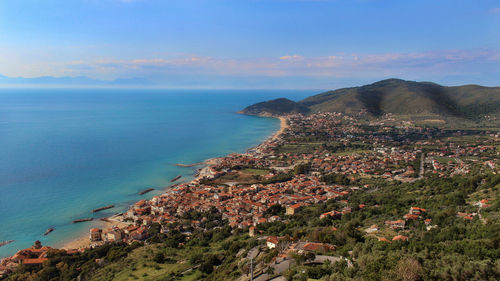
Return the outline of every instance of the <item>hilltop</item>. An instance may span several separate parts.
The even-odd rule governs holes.
[[[340,112],[346,114],[354,114],[365,111],[369,116],[374,117],[390,114],[412,118],[419,117],[431,117],[475,119],[485,115],[491,115],[496,116],[500,115],[500,87],[487,87],[472,85],[449,87],[429,82],[419,82],[396,79],[387,79],[368,85],[357,87],[339,89],[318,94],[296,102],[284,98],[255,104],[244,109],[240,113],[256,115],[284,115],[292,113],[300,113],[307,114],[321,112]]]
[[[310,112],[310,110],[307,106],[293,101],[286,98],[280,98],[269,101],[262,102],[252,105],[239,112],[241,113],[253,115],[272,116],[280,115],[285,114],[299,113],[306,114]]]

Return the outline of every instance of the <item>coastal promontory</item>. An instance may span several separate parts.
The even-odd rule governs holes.
[[[385,114],[390,114],[407,118],[447,118],[478,119],[485,115],[494,116],[500,115],[500,87],[486,87],[475,85],[455,86],[451,87],[438,85],[437,83],[408,81],[399,79],[387,79],[363,86],[339,89],[321,93],[296,102],[283,98],[258,103],[243,109],[241,113],[266,116],[271,115],[277,116],[296,113],[309,114],[324,112],[337,112],[347,114],[356,114],[360,112],[365,112],[372,117],[379,117]]]

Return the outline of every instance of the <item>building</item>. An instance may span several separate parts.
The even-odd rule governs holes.
[[[124,236],[122,232],[119,228],[115,227],[111,228],[113,229],[108,229],[108,230],[105,234],[105,236],[106,240],[111,242],[118,241],[122,240]]]
[[[398,229],[396,228],[404,229],[406,222],[403,220],[398,220],[394,221],[385,221],[385,225],[387,225],[393,229]]]
[[[145,226],[141,226],[141,227],[135,230],[130,233],[130,237],[135,240],[143,240],[147,238],[149,234],[146,227]]]
[[[416,207],[411,207],[409,213],[410,214],[415,215],[419,215],[424,212],[426,212],[426,210],[422,208]]]
[[[255,227],[253,226],[252,225],[249,229],[249,235],[250,237],[254,237],[255,235]]]
[[[376,225],[373,225],[366,229],[365,232],[369,233],[373,233],[379,231],[379,229],[378,225],[374,224]]]
[[[286,215],[294,215],[298,209],[302,206],[300,203],[296,203],[298,204],[295,204],[286,208]]]
[[[296,245],[295,249],[300,250],[298,251],[317,252],[326,253],[335,251],[335,246],[331,244],[324,243],[308,242],[300,242]]]
[[[48,260],[47,256],[47,252],[51,249],[50,247],[42,246],[41,242],[37,240],[31,248],[24,249],[17,252],[11,259],[12,261],[20,264],[31,265],[39,265]]]
[[[393,236],[392,241],[407,241],[408,239],[408,237],[403,235],[398,235],[394,237]]]
[[[279,242],[277,237],[275,236],[269,236],[266,241],[266,244],[269,249],[273,249],[276,248]]]
[[[102,241],[102,229],[97,228],[94,228],[90,229],[90,238],[89,236],[90,241],[94,242],[98,241]]]

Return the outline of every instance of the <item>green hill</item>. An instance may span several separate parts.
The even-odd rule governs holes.
[[[296,113],[300,113],[304,114],[309,113],[310,109],[306,106],[295,102],[285,98],[280,98],[274,100],[263,102],[258,103],[250,106],[241,111],[239,113],[254,115],[272,116],[286,114]]]
[[[312,96],[298,102],[282,99],[259,103],[248,107],[240,112],[247,114],[263,114],[282,115],[292,113],[341,112],[351,114],[367,111],[369,115],[376,117],[388,113],[412,117],[423,116],[453,117],[473,119],[483,115],[500,115],[500,87],[485,87],[474,85],[451,87],[442,86],[434,83],[409,81],[397,79],[388,79],[364,86],[334,90]]]

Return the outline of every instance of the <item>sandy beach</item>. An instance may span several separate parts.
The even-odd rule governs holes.
[[[271,138],[271,139],[275,139],[279,137],[289,126],[286,118],[284,117],[277,117],[280,121],[280,128]]]
[[[121,228],[128,226],[130,224],[117,221],[97,221],[92,223],[92,227],[89,226],[88,230],[77,237],[67,241],[61,242],[61,244],[55,247],[67,250],[73,249],[88,248],[95,242],[91,242],[89,238],[89,230],[92,228],[98,228],[105,229],[110,228],[113,226],[117,226]]]

